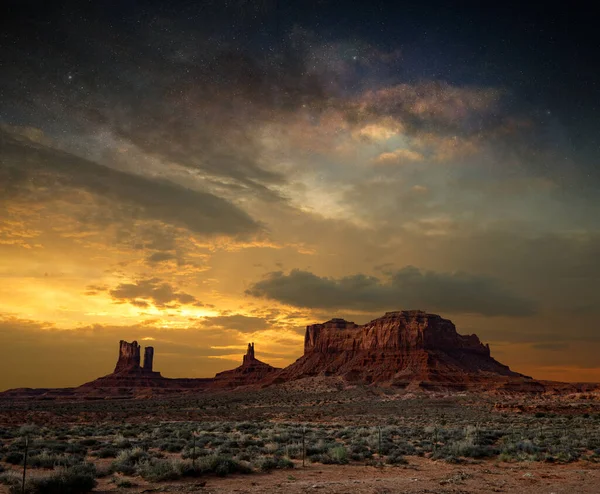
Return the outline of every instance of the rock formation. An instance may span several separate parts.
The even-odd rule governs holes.
[[[121,339],[120,343],[118,360],[114,372],[116,373],[136,369],[140,367],[140,345],[135,341],[130,343]]]
[[[141,349],[136,340],[130,343],[122,340],[119,346],[119,356],[114,372],[76,388],[77,393],[88,395],[108,396],[115,395],[121,396],[125,395],[138,396],[146,390],[152,390],[151,394],[161,393],[188,389],[197,390],[203,389],[212,383],[212,379],[199,379],[191,378],[171,379],[162,377],[160,373],[153,370],[154,347],[145,347],[143,366],[140,366],[140,359]]]
[[[340,319],[333,319],[325,323],[310,325],[306,330],[303,356],[276,376],[275,382],[283,382],[304,377],[320,375],[329,376],[334,375],[344,377],[347,381],[369,383],[388,383],[400,386],[417,383],[422,387],[433,386],[441,384],[451,387],[459,388],[488,380],[514,378],[519,380],[526,377],[511,370],[491,357],[489,346],[482,344],[476,335],[460,336],[452,322],[437,315],[416,310],[390,312],[364,325],[360,325]]]
[[[476,335],[460,335],[452,322],[437,315],[418,310],[390,312],[362,326],[339,318],[308,326],[305,334],[304,355],[285,369],[277,369],[255,358],[254,343],[250,343],[241,365],[234,369],[218,373],[214,378],[165,378],[153,369],[154,348],[145,347],[143,367],[140,366],[140,347],[137,342],[120,341],[118,361],[114,372],[76,388],[48,389],[15,389],[0,393],[0,399],[76,399],[143,398],[169,393],[209,391],[249,386],[263,386],[297,380],[307,377],[317,377],[314,381],[326,381],[326,376],[334,376],[339,383],[377,384],[426,389],[493,391],[504,393],[552,393],[599,392],[600,387],[596,384],[537,381],[512,371],[491,357],[489,346],[482,344]],[[302,380],[294,385],[304,386]]]
[[[231,388],[260,383],[270,376],[274,375],[280,370],[255,358],[254,347],[254,343],[249,343],[247,352],[243,357],[242,365],[232,370],[224,371],[217,374],[214,379],[213,387],[226,388]]]
[[[147,371],[152,372],[153,368],[154,347],[146,347],[144,353],[143,371]]]

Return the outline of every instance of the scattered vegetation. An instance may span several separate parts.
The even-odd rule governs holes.
[[[27,413],[35,418],[37,411],[53,412],[57,420],[40,420],[40,426],[12,426],[5,420],[0,428],[0,481],[9,487],[10,492],[20,492],[26,435],[29,439],[26,492],[63,493],[87,492],[93,488],[96,478],[113,474],[113,482],[120,487],[135,486],[137,477],[153,483],[190,477],[221,476],[299,467],[303,462],[340,465],[355,464],[392,467],[406,465],[414,455],[455,463],[489,459],[502,462],[537,461],[555,463],[579,461],[600,462],[600,404],[592,399],[571,401],[562,408],[522,410],[507,400],[501,405],[460,396],[399,399],[392,391],[359,388],[351,391],[298,395],[292,392],[278,396],[284,401],[278,402],[269,390],[261,391],[262,401],[235,393],[185,401],[148,400],[144,402],[78,403],[26,403]],[[18,403],[0,403],[0,419],[19,414]],[[291,412],[294,408],[294,418],[308,416],[304,422],[272,420]],[[242,408],[244,417],[252,416],[255,420],[236,420]],[[207,414],[197,420],[189,419],[197,413]],[[139,420],[148,416],[157,417],[156,421]],[[315,409],[322,415],[315,419]]]

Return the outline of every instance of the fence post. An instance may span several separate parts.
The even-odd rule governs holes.
[[[25,492],[26,472],[27,465],[28,449],[28,444],[29,440],[27,434],[25,437],[25,442],[24,463],[23,468],[22,487],[22,491],[21,489],[22,494],[26,493]]]
[[[306,445],[305,443],[306,427],[306,426],[304,424],[303,428],[302,437],[302,463],[303,469],[305,466]]]
[[[382,438],[382,434],[381,427],[379,424],[378,429],[378,454],[380,458],[381,456]]]
[[[192,434],[193,438],[193,442],[192,459],[192,466],[195,471],[195,460],[196,458],[195,451],[196,445],[195,447],[196,437],[196,433],[194,430]]]

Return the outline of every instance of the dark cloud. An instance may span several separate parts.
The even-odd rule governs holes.
[[[67,9],[56,14],[54,21],[37,22],[31,17],[23,18],[19,29],[11,34],[6,75],[0,87],[11,102],[34,113],[34,118],[64,116],[71,126],[85,133],[93,133],[103,129],[134,144],[147,153],[202,172],[221,186],[237,191],[249,190],[267,199],[278,199],[279,195],[264,185],[284,183],[284,177],[261,163],[261,146],[255,134],[257,123],[278,118],[279,112],[288,112],[324,98],[318,77],[306,70],[304,48],[296,41],[284,41],[281,48],[267,53],[252,53],[249,45],[224,39],[223,26],[219,28],[206,21],[206,8],[192,29],[179,20],[154,15],[132,25],[133,29],[111,29],[92,20],[97,16],[81,17]],[[38,61],[42,59],[54,67],[45,80],[40,82]],[[57,29],[70,40],[67,44],[56,37]],[[37,43],[30,43],[30,36],[35,36]],[[77,17],[77,22],[67,21],[72,16]],[[76,49],[77,44],[86,48]]]
[[[492,278],[461,273],[438,273],[430,271],[422,271],[417,268],[409,266],[395,272],[386,280],[360,274],[338,278],[320,277],[310,272],[293,269],[288,275],[281,272],[271,272],[265,279],[253,284],[245,293],[252,296],[273,299],[286,304],[302,307],[336,309],[340,308],[369,311],[398,309],[403,308],[433,310],[449,313],[475,313],[490,316],[529,316],[535,314],[535,303],[512,293]]]
[[[107,292],[118,303],[129,303],[136,306],[144,308],[148,307],[150,303],[159,308],[176,308],[183,304],[192,304],[198,306],[203,306],[193,295],[175,289],[172,285],[157,278],[150,278],[152,279],[139,280],[134,283],[122,283]]]
[[[259,225],[243,211],[228,201],[207,192],[194,191],[164,180],[156,180],[115,170],[61,151],[56,150],[23,137],[14,135],[0,129],[0,191],[8,195],[30,194],[38,189],[58,189],[62,187],[81,189],[103,197],[133,206],[135,210],[135,215],[189,228],[195,233],[241,235],[259,231]]]
[[[146,259],[149,264],[153,264],[171,260],[177,259],[177,256],[171,253],[167,252],[155,252],[147,257],[147,259]]]
[[[261,317],[247,316],[240,314],[234,314],[232,315],[225,315],[205,318],[202,323],[203,327],[236,330],[242,332],[253,332],[265,329],[269,327],[269,323],[266,319]]]

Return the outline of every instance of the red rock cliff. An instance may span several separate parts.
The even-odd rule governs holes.
[[[411,382],[460,384],[487,380],[498,376],[511,377],[523,377],[493,359],[488,346],[482,344],[476,335],[460,335],[451,321],[434,314],[415,310],[390,312],[362,326],[342,319],[333,319],[325,323],[307,326],[305,337],[304,355],[294,363],[279,373],[276,379],[280,382],[314,375],[340,375],[350,381],[373,382],[388,382],[398,384],[407,384]]]

